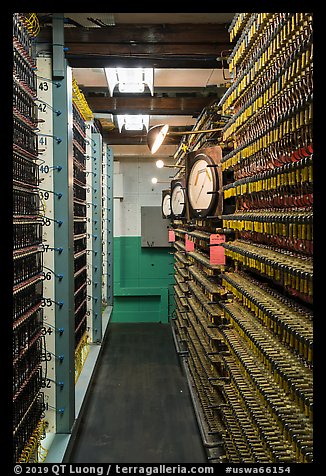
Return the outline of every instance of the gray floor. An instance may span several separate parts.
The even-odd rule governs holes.
[[[207,463],[206,453],[202,445],[186,381],[178,361],[169,324],[126,324],[110,323],[107,337],[88,401],[69,460],[72,463]]]

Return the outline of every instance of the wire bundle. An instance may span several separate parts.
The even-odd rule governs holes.
[[[90,108],[89,107],[84,95],[78,86],[77,81],[73,77],[72,84],[72,96],[73,102],[78,108],[80,113],[85,121],[93,119],[93,114]]]
[[[39,34],[40,30],[40,25],[38,17],[37,17],[36,13],[25,13],[24,23],[31,37],[35,37]]]

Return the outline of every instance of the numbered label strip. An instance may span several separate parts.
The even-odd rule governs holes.
[[[103,199],[102,201],[103,205],[102,210],[102,268],[103,272],[102,283],[102,301],[107,304],[108,298],[107,288],[108,286],[108,267],[107,263],[108,257],[108,235],[107,231],[108,227],[108,215],[107,211],[109,206],[108,199],[108,168],[107,161],[106,148],[104,148],[102,155],[102,195]]]
[[[43,352],[42,356],[43,366],[43,375],[42,384],[44,391],[46,409],[45,414],[46,432],[56,432],[55,403],[56,377],[54,353],[55,355],[55,307],[54,303],[56,271],[54,269],[54,205],[53,174],[57,171],[53,170],[53,141],[52,100],[52,82],[45,79],[51,77],[52,59],[40,57],[37,61],[38,74],[37,85],[37,98],[38,118],[40,118],[38,140],[39,156],[42,161],[39,167],[40,183],[41,212],[43,219],[43,271],[44,277],[42,306],[44,310],[44,326],[42,330]]]
[[[87,313],[87,327],[90,339],[92,338],[93,326],[93,321],[92,317],[93,313],[92,284],[93,254],[93,242],[92,237],[93,231],[93,198],[92,177],[93,173],[92,140],[92,133],[93,121],[85,121],[86,133],[86,210],[87,222],[86,226],[87,238],[87,307],[86,315]]]

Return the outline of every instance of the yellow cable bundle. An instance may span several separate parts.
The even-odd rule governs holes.
[[[27,16],[24,17],[24,22],[27,29],[30,35],[33,37],[37,36],[40,31],[40,25],[39,20],[36,14],[37,13],[28,13]]]
[[[45,448],[40,444],[39,443],[38,452],[38,463],[44,463],[48,454],[48,450]]]
[[[73,77],[72,84],[72,97],[73,101],[78,108],[85,121],[92,120],[94,116],[90,108],[89,107],[84,95],[79,88],[76,80]]]
[[[87,332],[85,332],[78,345],[75,351],[75,383],[76,383],[79,377],[87,357],[89,352],[90,348],[88,340],[89,336]]]
[[[38,452],[40,444],[40,440],[41,440],[46,428],[46,424],[44,420],[40,420],[28,441],[21,453],[18,463],[28,463],[26,462],[34,463],[38,463]]]

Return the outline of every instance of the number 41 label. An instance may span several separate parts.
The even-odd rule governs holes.
[[[39,143],[40,145],[45,146],[47,145],[47,138],[45,137],[41,137],[43,136],[39,137]]]

